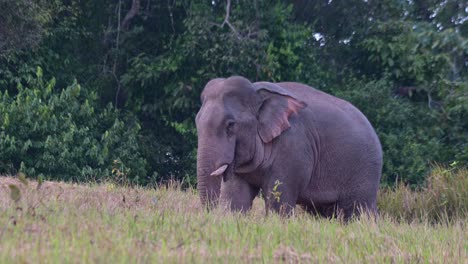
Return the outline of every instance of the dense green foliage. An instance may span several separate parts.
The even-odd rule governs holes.
[[[253,81],[299,81],[349,100],[364,112],[376,129],[383,145],[385,159],[383,183],[392,185],[397,179],[406,183],[417,185],[424,183],[431,162],[453,163],[463,167],[468,161],[468,11],[462,1],[451,0],[317,1],[293,0],[186,1],[106,0],[82,1],[0,0],[0,58],[0,90],[2,95],[0,173],[22,170],[32,176],[43,174],[56,179],[86,180],[90,176],[97,178],[114,175],[143,184],[173,178],[193,183],[195,174],[196,134],[193,120],[199,106],[199,95],[204,85],[210,78],[242,74]],[[42,69],[44,77],[37,76],[37,66]],[[4,126],[7,115],[9,126]]]
[[[19,49],[30,48],[36,46],[41,40],[45,25],[50,19],[50,5],[45,1],[17,0],[19,1],[4,0],[0,0],[0,50],[0,54],[9,53]]]
[[[96,95],[92,93],[87,95],[76,82],[58,92],[55,89],[55,79],[45,82],[41,79],[41,71],[39,67],[37,79],[33,80],[29,87],[18,87],[18,93],[13,97],[9,95],[8,91],[0,95],[0,126],[2,130],[0,134],[0,171],[11,173],[18,169],[30,176],[59,177],[64,180],[93,180],[113,174],[120,178],[124,177],[130,177],[138,182],[139,177],[146,175],[146,163],[139,153],[139,144],[137,138],[140,127],[135,121],[125,120],[120,120],[117,113],[110,104],[105,109],[96,107]],[[129,180],[125,178],[119,180]]]

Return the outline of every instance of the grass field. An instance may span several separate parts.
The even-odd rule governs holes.
[[[119,187],[112,184],[79,185],[45,181],[38,189],[38,182],[21,180],[11,177],[0,177],[0,263],[213,263],[275,263],[279,262],[292,263],[468,263],[467,212],[466,171],[446,177],[450,180],[459,177],[463,181],[455,186],[460,195],[450,198],[450,190],[436,194],[433,182],[424,192],[416,193],[402,186],[393,190],[381,191],[380,198],[381,217],[376,221],[362,218],[343,225],[340,221],[315,218],[297,210],[296,215],[288,219],[282,219],[276,215],[265,217],[262,199],[255,199],[253,210],[246,215],[228,214],[217,211],[206,212],[201,207],[196,193],[190,189],[183,192],[177,185],[154,189]],[[429,208],[427,203],[439,203]],[[439,213],[431,212],[439,209]]]

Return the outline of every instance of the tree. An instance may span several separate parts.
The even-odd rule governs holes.
[[[142,0],[56,0],[52,1],[30,0],[11,1],[0,0],[0,91],[12,98],[29,90],[35,90],[36,70],[39,65],[46,80],[55,79],[54,91],[58,93],[78,81],[84,95],[94,94],[96,113],[105,112],[110,102],[121,124],[119,133],[130,133],[137,142],[131,150],[140,155],[148,175],[137,175],[145,179],[154,178],[161,180],[173,178],[195,181],[196,134],[193,119],[200,105],[199,94],[207,81],[215,77],[242,75],[252,80],[303,82],[349,100],[361,109],[375,126],[384,147],[385,158],[384,179],[390,185],[396,178],[415,185],[423,183],[425,175],[433,162],[468,164],[467,121],[468,110],[467,81],[467,18],[466,4],[453,0],[316,1],[240,0],[189,1],[185,0],[158,1]],[[131,130],[134,123],[141,125],[141,129]]]
[[[30,48],[36,48],[45,33],[44,27],[50,20],[50,15],[51,11],[49,6],[46,1],[36,0],[20,0],[16,1],[10,0],[0,0],[0,27],[0,56],[5,56],[14,51],[22,50]]]

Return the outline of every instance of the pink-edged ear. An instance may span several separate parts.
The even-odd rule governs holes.
[[[259,82],[254,83],[254,87],[262,99],[257,116],[259,122],[258,131],[260,137],[264,143],[270,142],[290,127],[289,119],[291,115],[299,112],[302,108],[307,107],[305,103],[301,101],[293,94],[289,91],[276,84],[267,82]]]

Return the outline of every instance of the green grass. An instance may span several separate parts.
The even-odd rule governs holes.
[[[201,207],[196,194],[193,190],[183,191],[177,186],[163,187],[152,189],[119,187],[112,184],[76,185],[46,181],[38,190],[37,183],[31,181],[22,183],[16,178],[0,177],[0,263],[205,263],[209,262],[236,263],[254,262],[327,263],[466,263],[468,247],[466,224],[466,188],[457,187],[461,194],[427,209],[429,213],[411,215],[406,212],[413,210],[423,211],[421,197],[427,199],[435,187],[430,187],[416,192],[402,186],[392,190],[382,190],[379,202],[381,217],[376,221],[364,218],[343,224],[338,221],[312,217],[298,210],[295,216],[285,220],[273,214],[265,218],[262,200],[256,199],[253,210],[246,215],[233,214],[216,211],[206,212]],[[448,171],[450,178],[467,177],[466,171]],[[12,194],[10,185],[19,186],[19,196]],[[435,208],[442,210],[439,214],[430,213]],[[430,200],[436,204],[443,200]],[[433,217],[433,215],[443,215],[446,217]]]

